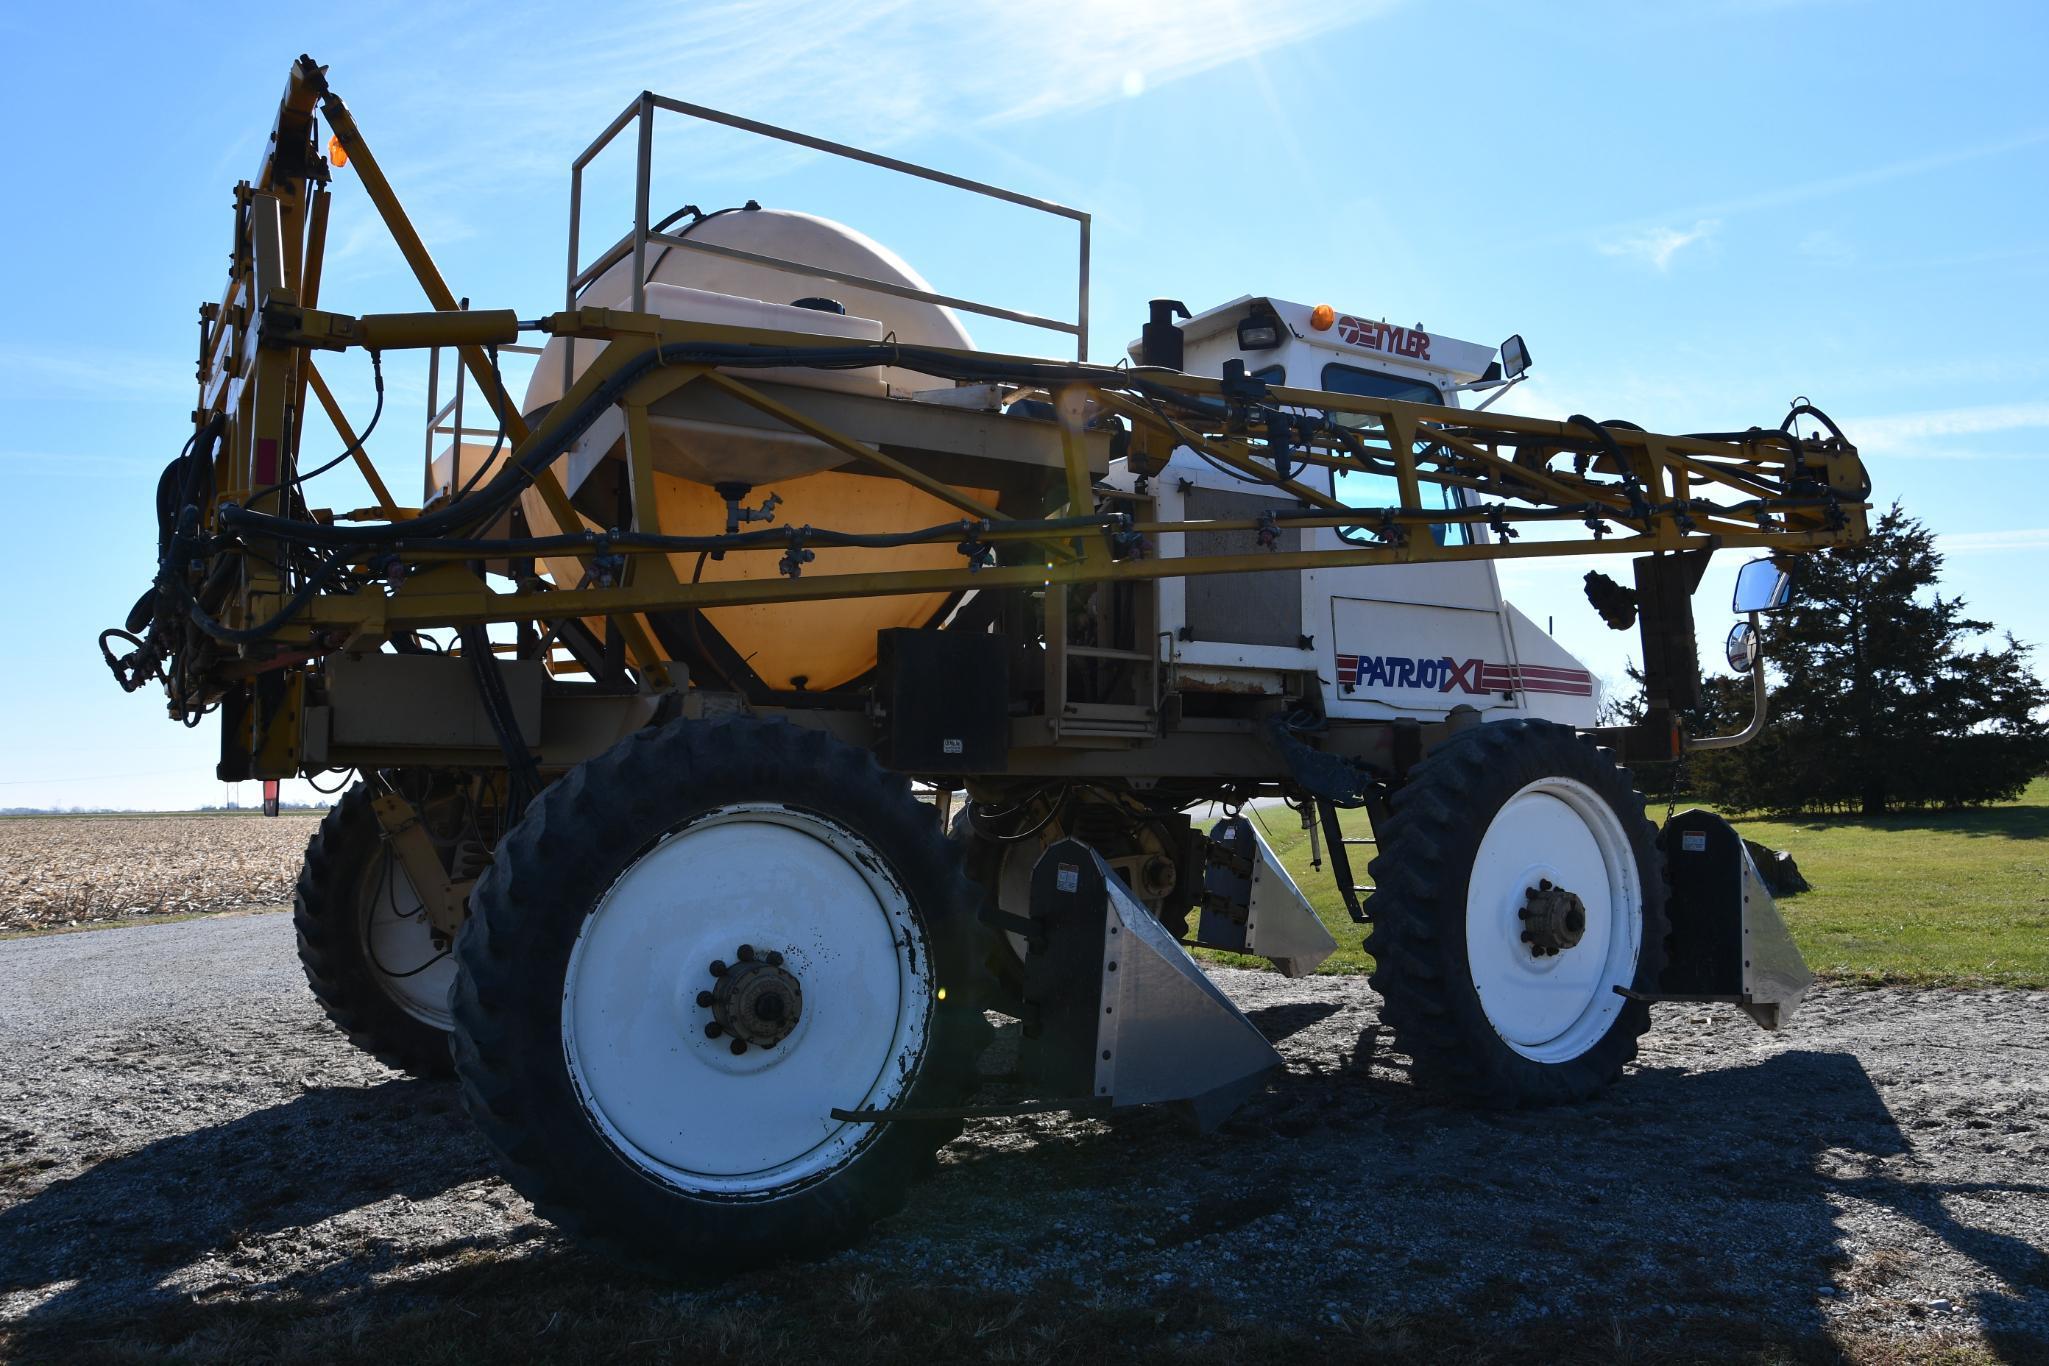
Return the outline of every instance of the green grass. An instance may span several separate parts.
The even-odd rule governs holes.
[[[2039,779],[2016,801],[1968,811],[1909,814],[1874,820],[1836,816],[1785,820],[1736,818],[1741,834],[1792,854],[1815,890],[1779,902],[1782,913],[1809,964],[1824,977],[1855,982],[1961,986],[2049,987],[2049,779]],[[1372,966],[1361,946],[1365,930],[1347,917],[1331,875],[1327,849],[1322,872],[1310,869],[1308,838],[1291,811],[1276,807],[1249,811],[1340,945],[1321,972],[1364,973]],[[1351,848],[1358,882],[1367,883],[1366,865],[1376,851],[1369,845]],[[1370,834],[1362,811],[1344,815],[1346,834],[1361,838]],[[1261,960],[1210,953],[1212,961],[1259,967]],[[1661,824],[1665,809],[1655,804],[1648,814]]]
[[[2049,780],[2037,779],[2017,802],[1966,811],[1902,815],[1879,819],[1840,817],[1785,820],[1741,819],[1735,823],[1746,836],[1792,853],[1815,890],[1782,901],[1780,909],[1814,970],[1830,978],[1929,985],[2049,987]]]

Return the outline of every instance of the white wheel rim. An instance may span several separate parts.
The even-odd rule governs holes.
[[[446,1032],[454,1027],[449,1002],[458,967],[447,947],[435,945],[432,926],[422,901],[395,854],[387,848],[372,874],[374,881],[367,890],[368,912],[362,919],[363,942],[370,973],[387,996],[411,1017]]]
[[[720,807],[667,836],[629,865],[585,920],[567,965],[561,1023],[568,1071],[589,1116],[618,1152],[646,1173],[689,1193],[739,1198],[771,1196],[817,1181],[850,1162],[882,1126],[833,1120],[831,1110],[879,1110],[894,1107],[914,1085],[924,1053],[934,992],[926,941],[902,886],[865,841],[833,821],[774,803]],[[802,1007],[787,1039],[734,1055],[731,1037],[706,1035],[713,1013],[697,999],[716,985],[710,962],[733,963],[742,944],[779,954],[802,988]]]
[[[1509,1047],[1534,1062],[1563,1063],[1582,1056],[1605,1036],[1626,1003],[1614,988],[1633,985],[1642,939],[1642,889],[1631,844],[1617,812],[1592,788],[1568,778],[1550,777],[1525,785],[1496,812],[1478,849],[1469,881],[1466,914],[1467,951],[1472,981],[1490,1024]],[[1540,956],[1521,938],[1529,890],[1546,880],[1577,895],[1585,906],[1586,928],[1580,941],[1554,955]]]

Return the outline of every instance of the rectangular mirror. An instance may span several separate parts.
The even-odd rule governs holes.
[[[1731,609],[1738,614],[1775,612],[1787,605],[1791,597],[1790,576],[1770,558],[1766,556],[1744,564],[1738,574]]]
[[[1530,362],[1526,346],[1519,333],[1504,341],[1499,350],[1502,375],[1506,378],[1513,379],[1519,377],[1529,368]]]

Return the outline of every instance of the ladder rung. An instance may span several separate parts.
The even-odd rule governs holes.
[[[1350,846],[1368,845],[1378,843],[1374,839],[1363,837],[1344,837],[1340,843]]]

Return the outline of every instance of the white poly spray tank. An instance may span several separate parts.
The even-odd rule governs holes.
[[[656,500],[661,530],[670,535],[716,534],[726,528],[726,503],[712,485],[727,481],[749,485],[756,499],[777,494],[776,524],[823,526],[850,532],[887,532],[953,520],[959,509],[898,479],[872,477],[840,452],[800,434],[656,419]],[[649,244],[645,310],[663,316],[715,324],[818,333],[821,343],[894,339],[907,344],[969,349],[974,345],[951,309],[707,253]],[[948,604],[948,593],[708,609],[703,619],[768,688],[822,690],[847,684],[873,668],[878,630],[928,625]],[[695,240],[931,292],[929,284],[895,253],[847,225],[800,212],[761,208],[713,213],[678,231]],[[943,382],[908,370],[835,371],[796,368],[786,371],[748,370],[739,377],[880,395],[939,387]],[[820,546],[807,572],[856,573],[873,568],[957,568],[961,558],[950,544],[891,550]],[[564,346],[574,345],[571,375],[580,374],[605,343],[549,341],[529,384],[523,408],[531,417],[564,393]],[[716,560],[680,553],[669,557],[679,578],[712,581],[769,577],[779,573],[773,554],[739,554]],[[585,307],[632,308],[630,255],[601,275],[578,300]],[[528,491],[523,507],[538,535],[557,530],[538,494]],[[571,457],[565,470],[572,493],[596,461]],[[576,583],[574,560],[547,562],[557,582]],[[963,493],[994,502],[992,490],[963,488]],[[602,432],[584,448],[609,444]]]

